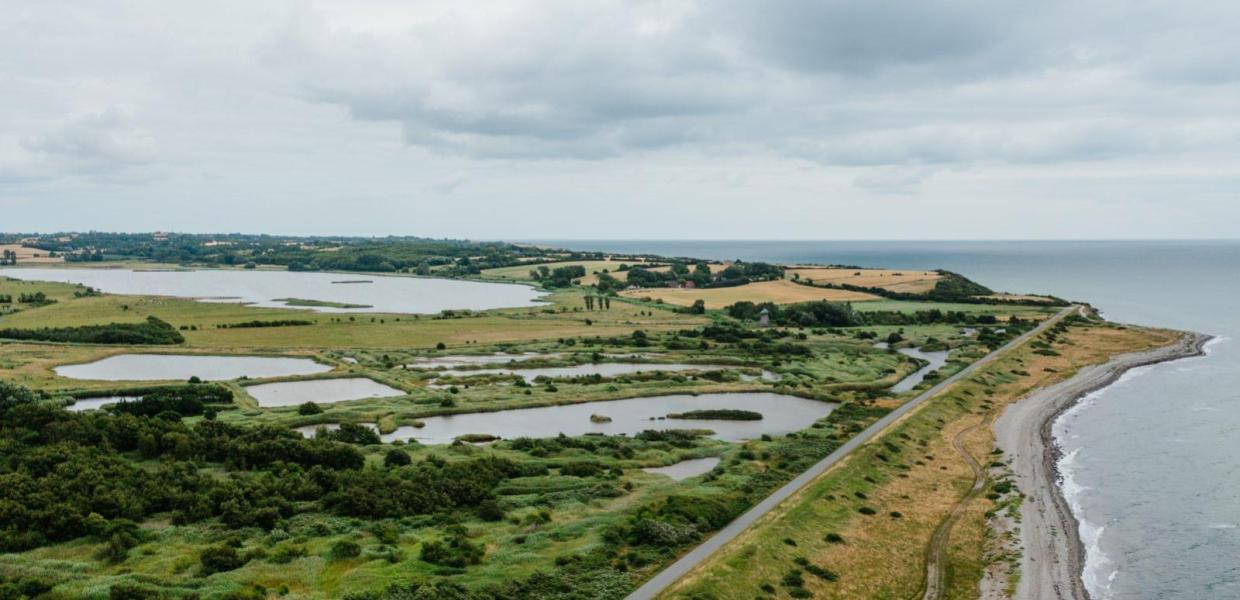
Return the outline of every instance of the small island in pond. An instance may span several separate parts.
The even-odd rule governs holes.
[[[669,413],[666,418],[673,419],[716,420],[753,421],[763,419],[763,415],[757,412],[744,410],[732,409],[706,409],[702,410],[697,410],[680,413]]]
[[[288,306],[307,307],[334,308],[341,309],[359,309],[372,308],[372,305],[307,299],[293,298],[279,298],[274,301],[281,302]]]

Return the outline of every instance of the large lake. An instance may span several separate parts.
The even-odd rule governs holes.
[[[241,377],[260,378],[315,374],[332,370],[331,366],[321,364],[307,358],[243,356],[154,354],[121,354],[89,363],[59,366],[54,369],[58,375],[74,379],[118,381],[163,380],[186,380],[195,376],[205,380],[227,380]]]
[[[78,283],[112,294],[147,295],[192,298],[208,301],[244,303],[262,307],[290,307],[283,299],[303,299],[364,306],[359,308],[313,307],[321,312],[437,313],[444,310],[480,310],[531,306],[543,293],[524,285],[366,274],[317,273],[255,270],[152,270],[57,268],[12,268],[0,270],[0,274],[18,279]]]
[[[386,442],[411,439],[430,444],[450,443],[459,436],[467,434],[490,434],[506,439],[521,437],[552,437],[562,433],[571,437],[589,433],[633,435],[645,430],[692,429],[711,429],[717,439],[738,441],[756,438],[763,434],[780,435],[803,429],[829,414],[837,405],[793,396],[770,393],[714,393],[696,395],[670,395],[509,410],[423,418],[424,428],[405,426],[381,437]],[[764,418],[756,421],[658,419],[669,414],[706,409],[737,409],[760,412]],[[592,414],[609,417],[612,421],[600,423],[591,421]]]

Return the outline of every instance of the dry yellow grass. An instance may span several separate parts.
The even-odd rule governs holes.
[[[660,299],[667,303],[682,306],[689,306],[699,299],[705,301],[707,309],[719,309],[740,301],[767,302],[782,304],[822,300],[837,301],[868,301],[880,299],[871,294],[842,290],[811,287],[784,280],[753,283],[736,287],[701,289],[659,288],[648,288],[621,292],[626,297]]]
[[[47,251],[23,246],[19,244],[0,244],[0,251],[8,250],[16,253],[18,264],[28,264],[61,263],[65,261],[62,257],[49,257]]]
[[[1176,332],[1133,328],[1074,327],[1055,348],[1059,356],[1041,356],[1029,344],[915,411],[886,434],[862,448],[787,501],[664,593],[660,598],[688,599],[699,593],[724,600],[753,598],[762,582],[775,583],[795,565],[794,557],[804,557],[841,575],[832,583],[805,574],[805,587],[819,599],[902,598],[916,596],[925,570],[924,551],[933,531],[973,482],[971,470],[952,446],[952,439],[965,429],[982,423],[963,437],[968,453],[984,463],[995,442],[990,422],[1008,405],[1031,391],[1067,378],[1084,365],[1102,363],[1114,354],[1143,350],[1173,342]],[[952,530],[947,553],[950,575],[947,598],[974,598],[985,561],[987,512],[996,505],[981,495],[967,505],[965,514]],[[830,544],[822,538],[828,532],[841,534],[847,544]],[[861,504],[875,508],[879,514],[868,517],[856,513]],[[875,458],[882,451],[906,466],[900,467]],[[902,454],[893,454],[882,445],[888,441],[905,448]],[[890,518],[889,511],[900,511],[901,518]],[[853,492],[864,491],[864,500]]]
[[[928,271],[877,269],[854,269],[807,267],[801,268],[793,267],[786,270],[786,277],[790,278],[799,275],[801,279],[808,279],[817,284],[846,284],[867,287],[878,287],[897,292],[910,293],[921,293],[931,290],[942,276],[938,272]]]

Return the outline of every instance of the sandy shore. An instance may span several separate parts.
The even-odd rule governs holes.
[[[1078,524],[1062,494],[1057,467],[1061,454],[1052,434],[1052,427],[1057,417],[1083,397],[1114,382],[1126,371],[1137,367],[1203,354],[1202,347],[1211,337],[1199,334],[1186,334],[1177,343],[1151,351],[1121,355],[1104,364],[1083,368],[1071,379],[1038,391],[1010,406],[994,425],[997,446],[1003,450],[1014,472],[1016,484],[1027,496],[1021,508],[1020,534],[1022,548],[1019,585],[1014,597],[1018,600],[1087,600],[1089,596],[1082,581],[1085,550],[1079,536]]]

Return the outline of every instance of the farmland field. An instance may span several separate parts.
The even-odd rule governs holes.
[[[895,292],[914,293],[923,293],[933,288],[942,275],[933,271],[920,271],[881,269],[863,269],[804,267],[793,267],[786,270],[786,277],[807,280],[817,285],[832,284],[844,284],[862,287],[878,287]]]
[[[699,299],[704,300],[707,309],[720,309],[739,301],[745,300],[757,303],[770,302],[781,304],[824,300],[838,302],[862,302],[879,300],[879,296],[853,291],[811,287],[784,280],[750,283],[742,286],[702,289],[648,288],[624,291],[620,295],[632,298],[649,298],[680,306],[689,306]]]

